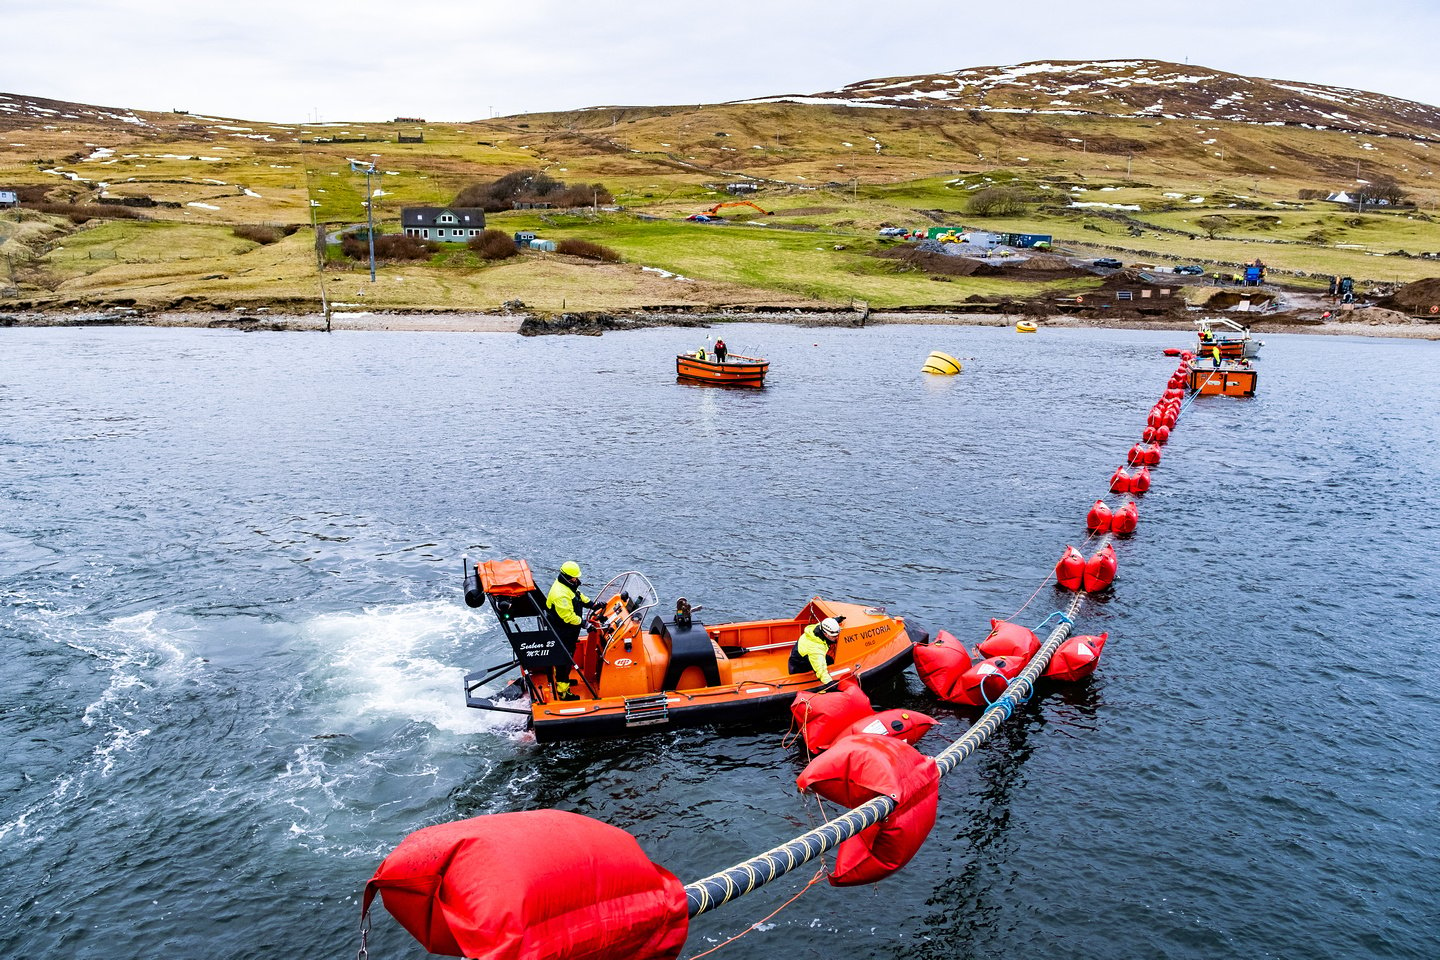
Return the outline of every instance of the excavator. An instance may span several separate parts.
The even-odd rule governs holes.
[[[721,202],[708,209],[704,213],[712,216],[718,213],[722,208],[738,206],[747,206],[751,207],[765,215],[774,215],[774,211],[767,211],[755,204],[749,201],[732,201],[728,202]]]

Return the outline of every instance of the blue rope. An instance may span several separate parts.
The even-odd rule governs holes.
[[[988,707],[1001,707],[1004,711],[1006,720],[1010,719],[1013,709],[1013,703],[1009,696],[1010,678],[998,672],[988,675],[982,679],[979,688],[982,695]],[[994,701],[990,700],[985,689],[985,681],[989,676],[999,676],[1005,680],[1005,692]]]
[[[1051,613],[1034,628],[1033,632],[1038,634],[1052,619],[1058,618],[1062,621],[1073,626],[1073,621],[1062,612],[1057,610]]]

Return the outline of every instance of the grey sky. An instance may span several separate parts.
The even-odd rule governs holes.
[[[1039,60],[1155,59],[1185,62],[1248,75],[1352,87],[1440,105],[1440,76],[1432,43],[1440,34],[1440,2],[1416,0],[1146,3],[1036,0],[996,3],[745,0],[706,6],[668,0],[593,0],[572,4],[549,0],[405,0],[315,4],[288,0],[63,0],[55,2],[0,2],[7,39],[0,63],[0,91],[136,109],[175,109],[250,120],[387,120],[399,115],[453,121],[590,106],[704,103],[832,89],[861,80]]]

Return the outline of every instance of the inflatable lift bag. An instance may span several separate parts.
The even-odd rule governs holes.
[[[572,960],[675,960],[684,944],[688,930],[687,898],[680,880],[649,860],[633,837],[621,829],[577,814],[553,810],[494,814],[425,828],[410,835],[383,861],[365,888],[362,918],[378,892],[387,911],[430,952],[479,960],[562,957]]]

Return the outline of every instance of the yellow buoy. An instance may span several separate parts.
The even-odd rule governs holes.
[[[1021,320],[1016,323],[1015,328],[1017,332],[1024,333],[1033,333],[1037,331],[1037,326],[1034,322],[1026,320]]]
[[[922,368],[922,372],[943,375],[956,375],[963,369],[959,360],[945,353],[938,351],[931,352]]]

